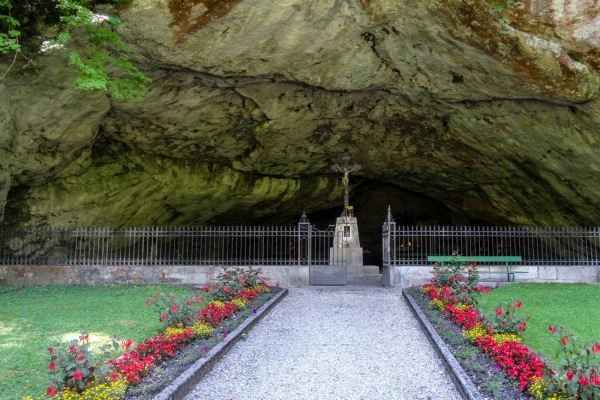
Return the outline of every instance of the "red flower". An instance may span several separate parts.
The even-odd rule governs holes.
[[[69,348],[69,352],[72,353],[77,353],[77,347],[73,345],[72,344]]]
[[[566,379],[570,381],[571,381],[574,376],[574,372],[572,370],[568,370],[566,374]]]
[[[49,353],[52,354],[55,352],[54,348],[48,348]]]
[[[131,339],[124,341],[123,343],[122,348],[127,350],[128,349],[129,349],[133,342]]]
[[[162,314],[160,318],[161,321],[163,321],[167,319],[167,318],[166,314]]]
[[[512,308],[515,309],[517,309],[521,307],[522,304],[521,301],[517,301],[513,304]]]
[[[556,327],[553,325],[549,325],[548,328],[551,333],[554,334],[556,330]]]
[[[48,370],[53,371],[55,371],[55,366],[54,362],[50,362],[48,366]]]
[[[72,379],[75,380],[79,380],[83,378],[82,374],[80,370],[76,370],[74,374],[73,375]]]
[[[502,308],[498,307],[494,309],[494,313],[499,316],[502,315],[503,315],[503,311]]]
[[[579,374],[578,381],[584,387],[588,385],[588,380],[586,376],[581,374]]]
[[[593,353],[597,353],[600,352],[600,343],[598,343],[596,342],[592,347],[592,351]]]
[[[76,361],[80,361],[85,359],[85,354],[81,354],[77,357]]]
[[[564,337],[561,337],[560,342],[565,346],[566,346],[568,339],[566,336],[562,336]]]
[[[592,371],[592,373],[590,376],[590,380],[593,385],[600,386],[600,378],[596,372],[594,371]]]
[[[117,379],[118,378],[118,374],[115,372],[114,372],[110,375],[109,380],[109,381],[113,381]]]
[[[185,304],[188,305],[192,304],[191,303],[190,299],[186,298]]]
[[[156,301],[157,297],[157,294],[155,294],[151,297],[154,298]]]
[[[151,304],[150,300],[148,300],[150,299],[146,300],[145,304],[148,306],[152,305]]]
[[[89,335],[87,334],[83,334],[82,337],[82,341],[87,342],[89,341]]]
[[[174,304],[176,303],[172,304],[171,309],[172,312],[177,312],[178,309],[176,304]]]
[[[57,393],[57,391],[55,387],[53,386],[51,386],[47,388],[46,395],[51,396],[56,395]]]

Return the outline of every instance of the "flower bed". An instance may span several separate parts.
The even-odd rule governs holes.
[[[563,328],[548,327],[552,334],[558,333],[560,337],[560,350],[564,355],[564,360],[561,364],[565,374],[553,370],[551,365],[521,343],[519,333],[526,329],[528,317],[520,317],[517,312],[523,304],[517,300],[505,306],[497,306],[492,316],[487,316],[475,308],[476,303],[475,293],[487,293],[486,288],[477,285],[478,278],[475,265],[467,265],[454,259],[448,267],[434,266],[434,277],[430,283],[423,286],[420,290],[429,300],[429,306],[440,311],[462,329],[461,336],[467,339],[493,360],[498,368],[505,372],[525,394],[537,399],[600,399],[600,375],[597,365],[590,364],[590,354],[600,352],[600,344],[589,342],[582,344],[577,343],[573,335],[565,334]]]
[[[78,340],[48,348],[50,359],[48,368],[51,378],[51,384],[44,395],[35,398],[40,399],[75,399],[108,398],[112,399],[131,398],[144,398],[169,383],[181,369],[202,356],[247,317],[272,296],[266,281],[258,276],[261,270],[238,268],[227,270],[217,278],[218,282],[215,287],[207,286],[201,289],[203,295],[212,300],[204,306],[204,298],[196,296],[179,299],[172,295],[156,294],[146,301],[147,306],[155,305],[159,319],[165,324],[165,331],[136,344],[131,341],[114,338],[111,346],[114,352],[120,348],[127,351],[119,357],[105,361],[111,353],[108,345],[101,348],[102,356],[95,361],[89,351],[89,335],[83,332]],[[169,377],[162,376],[165,366],[170,369]],[[176,363],[170,362],[173,358],[179,358]],[[151,378],[157,372],[159,379]],[[188,352],[182,352],[187,346]]]

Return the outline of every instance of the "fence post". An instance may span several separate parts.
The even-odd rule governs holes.
[[[297,260],[298,266],[303,265],[303,262],[310,267],[311,261],[311,226],[307,216],[304,211],[298,223],[298,251]],[[306,247],[306,257],[302,257],[305,251],[305,245]],[[307,243],[304,245],[302,244]]]
[[[382,256],[383,278],[383,286],[391,286],[391,269],[393,266],[392,256],[390,251],[392,242],[395,244],[395,240],[396,230],[395,226],[396,224],[391,214],[391,206],[388,206],[388,211],[387,218],[384,222],[382,229]],[[392,241],[392,236],[394,237]]]

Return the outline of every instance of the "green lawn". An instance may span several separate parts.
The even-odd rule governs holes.
[[[29,287],[14,291],[7,287],[0,288],[0,398],[5,399],[21,399],[26,395],[37,395],[44,393],[49,383],[47,372],[48,357],[46,348],[59,342],[66,342],[77,337],[80,330],[86,330],[90,335],[90,341],[93,345],[98,342],[106,341],[113,335],[132,339],[137,342],[154,335],[163,328],[154,307],[146,307],[145,302],[152,294],[160,292],[177,294],[192,293],[187,287],[165,286],[47,286],[45,287]]]
[[[582,341],[587,340],[600,341],[600,286],[583,284],[511,284],[492,291],[487,295],[478,296],[479,306],[487,314],[491,315],[495,306],[505,301],[522,300],[521,315],[527,315],[531,317],[526,330],[522,335],[524,342],[528,347],[537,352],[541,351],[543,355],[556,365],[559,364],[555,354],[559,348],[559,337],[551,335],[548,330],[549,324],[563,325],[568,333],[573,333]],[[600,363],[597,357],[595,361]]]

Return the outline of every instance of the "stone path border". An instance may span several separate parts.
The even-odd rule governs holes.
[[[434,349],[442,361],[446,370],[450,376],[456,387],[459,392],[465,400],[482,400],[484,399],[477,388],[472,382],[464,370],[449,350],[444,342],[435,330],[414,300],[411,295],[406,292],[406,290],[402,290],[402,294],[419,323],[422,330],[432,345]]]
[[[211,371],[214,366],[241,338],[243,333],[248,333],[262,318],[268,314],[270,310],[288,294],[288,288],[281,288],[277,294],[257,310],[256,314],[248,318],[239,326],[234,331],[227,335],[227,339],[221,342],[214,347],[201,359],[197,361],[167,387],[156,396],[155,395],[154,400],[181,400],[188,394],[205,375]]]

